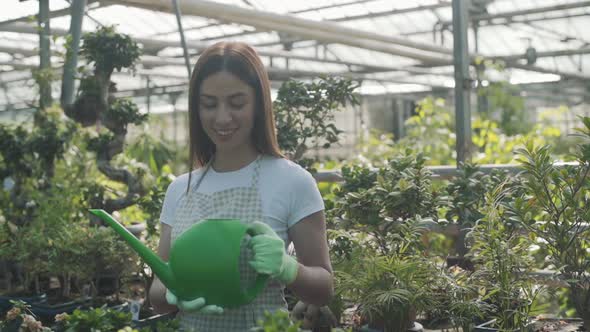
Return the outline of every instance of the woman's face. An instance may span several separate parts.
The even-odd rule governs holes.
[[[255,93],[254,89],[234,75],[228,72],[223,71],[211,75],[202,81],[199,96],[199,115],[204,131],[213,142],[218,152],[242,149],[252,144],[252,131],[254,123]]]

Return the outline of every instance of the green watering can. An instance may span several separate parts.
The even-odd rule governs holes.
[[[164,262],[161,258],[147,247],[109,214],[101,209],[90,209],[91,213],[99,217],[115,230],[139,255],[158,277],[162,282],[179,300],[190,301],[200,297],[204,297],[208,305],[215,305],[225,308],[235,308],[251,302],[260,292],[264,287],[269,275],[259,274],[253,284],[247,289],[242,288],[240,283],[239,260],[242,240],[247,234],[253,236],[257,234],[246,225],[236,219],[207,219],[194,225],[179,236],[171,246],[168,263]]]

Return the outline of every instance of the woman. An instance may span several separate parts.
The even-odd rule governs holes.
[[[301,301],[320,306],[328,303],[333,293],[332,272],[327,243],[323,201],[313,177],[298,165],[284,158],[278,148],[270,95],[270,83],[262,62],[254,50],[245,43],[221,42],[206,49],[198,59],[191,78],[189,92],[190,160],[191,172],[180,176],[171,183],[167,191],[161,215],[161,234],[158,251],[163,260],[168,260],[170,245],[182,232],[198,221],[209,218],[237,218],[267,233],[252,237],[248,245],[243,245],[244,258],[240,263],[240,272],[246,284],[258,273],[270,274],[271,278],[264,290],[252,303],[235,309],[226,309],[207,304],[207,299],[199,299],[187,303],[179,301],[156,278],[150,291],[151,300],[156,310],[162,313],[180,308],[181,326],[186,330],[207,331],[245,331],[256,325],[265,312],[287,309],[282,288],[288,287]],[[298,258],[287,255],[286,248],[292,241]]]

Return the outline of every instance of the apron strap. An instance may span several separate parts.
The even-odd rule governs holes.
[[[251,181],[251,187],[255,188],[256,187],[258,186],[259,175],[260,163],[260,159],[262,158],[262,154],[259,154],[255,162],[254,168],[254,172]]]
[[[190,194],[194,192],[196,192],[199,187],[205,176],[208,172],[211,167],[213,161],[215,156],[213,155],[209,162],[207,164],[205,169],[202,174],[199,178],[195,185],[191,189],[189,193]]]
[[[251,181],[251,187],[257,187],[259,178],[260,160],[262,158],[262,154],[259,154],[255,160],[254,171]],[[215,157],[215,155],[214,154],[209,162],[208,162],[204,171],[196,183],[193,187],[190,192],[196,192],[204,178],[210,169]]]

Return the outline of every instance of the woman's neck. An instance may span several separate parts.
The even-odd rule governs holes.
[[[246,148],[242,148],[237,151],[217,151],[215,155],[213,160],[212,167],[216,172],[229,172],[238,170],[246,166],[255,160],[258,156],[258,152],[253,146],[249,146]]]

